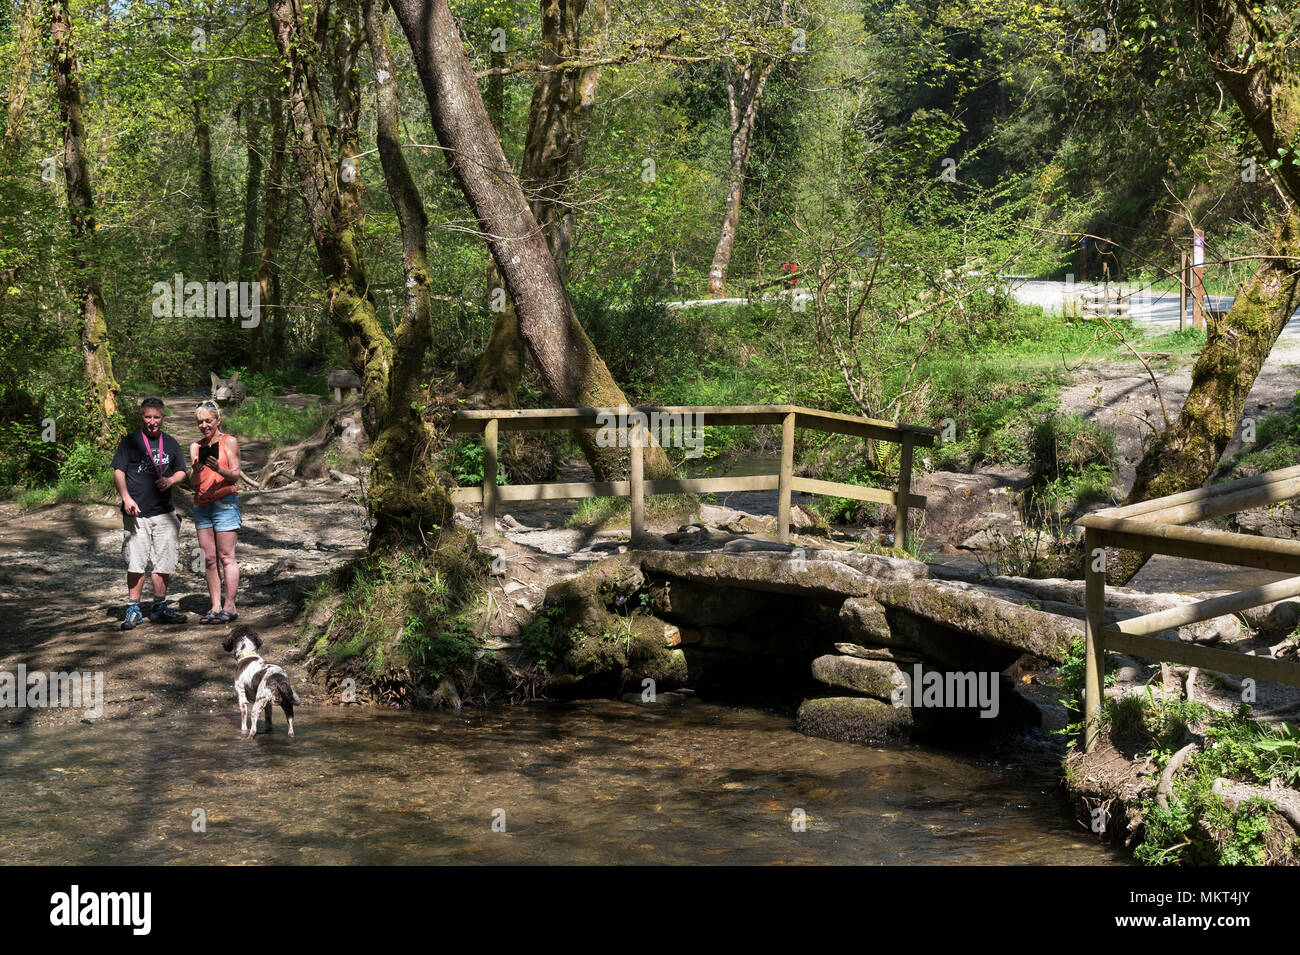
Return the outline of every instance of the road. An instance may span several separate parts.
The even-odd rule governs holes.
[[[1135,293],[1130,299],[1130,313],[1135,324],[1161,332],[1179,330],[1179,296],[1177,292],[1147,292],[1145,298]],[[1015,277],[1007,277],[1012,284],[1012,294],[1019,302],[1040,306],[1049,311],[1060,312],[1067,293],[1067,283]],[[1226,311],[1233,302],[1233,297],[1206,295],[1208,307],[1217,311]],[[1300,338],[1300,309],[1283,329],[1282,337],[1290,339]],[[1086,291],[1101,290],[1101,283],[1071,283],[1070,294],[1076,298]],[[1192,321],[1190,300],[1188,306],[1188,322]],[[1118,287],[1118,283],[1111,283],[1112,292]]]
[[[1130,314],[1135,324],[1159,333],[1179,330],[1179,296],[1177,292],[1147,292],[1144,297],[1136,292],[1130,296]],[[1059,313],[1067,296],[1067,283],[1014,276],[1005,276],[1016,299],[1025,304],[1041,306],[1046,311]],[[742,298],[672,301],[661,303],[671,310],[720,305],[743,305],[749,300]],[[1284,328],[1281,338],[1300,341],[1300,308]],[[1103,290],[1101,283],[1068,283],[1069,295],[1076,299],[1087,292]],[[1234,299],[1230,296],[1206,295],[1208,308],[1217,311],[1227,311]],[[789,290],[781,290],[761,296],[764,301],[789,296]],[[1112,282],[1110,290],[1123,289],[1126,293],[1130,287]],[[1187,321],[1190,325],[1192,306],[1189,300]]]

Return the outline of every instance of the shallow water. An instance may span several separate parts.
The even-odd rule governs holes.
[[[0,863],[523,863],[962,864],[985,863],[1124,864],[1123,856],[1101,847],[1071,819],[1056,795],[1050,757],[1008,764],[914,747],[876,748],[814,740],[795,732],[789,715],[701,704],[674,709],[608,701],[490,709],[464,718],[355,708],[301,707],[294,742],[278,719],[274,735],[241,741],[235,713],[15,729],[0,734]],[[792,810],[806,812],[806,832],[792,831]],[[206,814],[206,832],[193,831],[199,808]]]

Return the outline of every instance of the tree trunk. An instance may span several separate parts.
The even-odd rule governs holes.
[[[385,182],[399,222],[402,240],[405,296],[402,319],[394,330],[395,354],[389,386],[389,412],[382,431],[371,447],[376,468],[389,489],[377,509],[376,539],[396,539],[408,532],[409,515],[421,509],[423,499],[438,487],[436,469],[429,451],[434,439],[421,413],[428,403],[419,386],[425,357],[432,335],[431,282],[427,253],[427,218],[418,188],[402,153],[397,72],[391,54],[381,0],[362,0],[362,14],[376,74],[377,92],[376,132]]]
[[[1194,367],[1192,385],[1178,418],[1154,442],[1138,465],[1135,483],[1124,503],[1131,504],[1205,486],[1241,420],[1248,396],[1276,340],[1300,303],[1300,270],[1292,257],[1300,256],[1300,219],[1292,208],[1275,228],[1267,251],[1278,258],[1265,259],[1238,292],[1232,308],[1220,322],[1210,321],[1207,342]],[[1195,18],[1215,72],[1237,102],[1268,156],[1276,155],[1277,147],[1294,145],[1300,135],[1300,71],[1288,62],[1273,29],[1250,5],[1239,0],[1194,0]],[[1124,584],[1141,569],[1148,557],[1124,550],[1110,565],[1108,579]],[[1300,169],[1287,161],[1278,169],[1278,180],[1292,202],[1300,200]]]
[[[392,410],[390,392],[394,370],[394,348],[380,324],[354,233],[355,220],[348,218],[335,174],[335,164],[324,116],[315,64],[315,46],[307,34],[298,0],[269,0],[269,12],[277,46],[286,64],[291,122],[295,135],[295,150],[310,227],[325,281],[332,319],[345,344],[351,365],[362,379],[362,421],[373,448],[380,451],[390,439],[385,433]],[[415,464],[422,462],[426,448],[407,463],[417,481],[402,485],[404,478],[378,465],[372,469],[367,503],[377,522],[370,545],[386,544],[397,537],[417,541],[449,522],[452,510],[448,494],[434,481],[423,481],[430,469]]]
[[[210,97],[208,77],[204,68],[196,66],[192,71],[191,79],[193,84],[191,103],[196,142],[199,156],[199,192],[202,205],[203,245],[208,277],[219,278],[223,266],[220,239],[220,224],[215,175],[211,148]]]
[[[769,60],[760,70],[753,60],[745,64],[740,70],[739,81],[732,77],[731,68],[727,68],[727,85],[730,134],[730,157],[729,184],[723,221],[709,275],[708,290],[711,297],[720,298],[725,296],[727,271],[734,249],[738,228],[744,181],[750,156],[753,132],[756,124],[759,101],[768,78],[775,64],[775,60]]]
[[[22,140],[22,122],[24,114],[26,97],[35,60],[39,33],[38,10],[38,0],[23,0],[19,14],[18,41],[8,98],[4,148],[6,154],[11,155],[16,152]]]
[[[569,202],[585,148],[586,133],[601,74],[599,65],[575,70],[543,70],[538,73],[530,106],[526,139],[521,168],[521,181],[533,215],[546,237],[565,288],[568,284],[567,261],[571,244],[572,212]],[[542,45],[539,63],[550,67],[578,55],[581,50],[580,22],[587,0],[541,0],[540,10]],[[594,19],[602,26],[609,15],[604,0],[598,0]]]
[[[1194,0],[1195,18],[1215,73],[1234,98],[1269,159],[1277,157],[1281,148],[1293,150],[1300,146],[1300,67],[1294,57],[1288,58],[1288,48],[1294,49],[1294,41],[1279,32],[1259,10],[1258,5],[1244,0]],[[1290,151],[1275,173],[1293,201],[1300,201],[1300,167],[1293,162],[1295,154]]]
[[[339,177],[339,188],[344,207],[344,213],[351,222],[361,224],[361,196],[362,182],[359,163],[359,127],[361,108],[360,90],[357,77],[357,65],[363,38],[359,9],[356,0],[342,0],[337,9],[334,24],[333,85],[337,115],[336,131]]]
[[[241,281],[254,268],[258,225],[258,195],[260,190],[263,164],[261,136],[263,104],[252,98],[242,109],[245,125],[247,167],[244,202],[244,218],[238,268],[238,276]]]
[[[568,284],[568,256],[572,241],[573,216],[569,200],[582,160],[590,116],[600,78],[599,65],[572,71],[539,71],[530,105],[520,180],[533,215],[542,229],[565,288]],[[523,361],[523,348],[513,303],[508,303],[504,311],[498,313],[471,389],[480,407],[513,408]],[[541,65],[552,66],[578,54],[581,47],[580,23],[587,0],[541,0],[540,15],[542,34]],[[502,76],[489,77],[488,113],[499,136],[502,125]],[[607,25],[608,11],[606,0],[597,0],[594,18],[601,30]],[[488,287],[490,296],[500,279],[495,267],[489,270]],[[493,64],[504,63],[504,54],[493,51]]]
[[[251,364],[255,371],[268,366],[271,355],[279,356],[276,342],[283,342],[283,324],[285,320],[279,309],[281,303],[278,258],[280,248],[282,196],[286,147],[286,134],[280,90],[272,88],[268,95],[268,101],[272,130],[271,158],[266,181],[266,194],[264,202],[262,250],[253,280],[259,288],[256,322],[252,329]],[[274,321],[274,327],[268,327]]]
[[[412,48],[438,140],[445,151],[451,169],[474,212],[516,307],[522,336],[539,369],[547,399],[559,406],[614,407],[628,402],[576,318],[554,260],[520,186],[510,170],[488,116],[446,0],[393,0],[393,8]],[[599,481],[622,472],[627,451],[597,446],[595,431],[574,432]],[[646,452],[646,471],[654,476],[671,474],[663,449],[652,447]]]
[[[115,444],[119,435],[119,388],[113,373],[104,301],[98,271],[95,236],[94,200],[85,155],[84,130],[78,68],[72,41],[69,0],[51,2],[52,65],[63,134],[63,163],[73,244],[72,256],[81,314],[79,333],[85,373],[89,416],[100,447],[107,449]]]
[[[502,304],[504,311],[496,312],[488,343],[480,359],[474,380],[471,384],[469,404],[477,408],[505,409],[516,407],[518,385],[523,372],[525,356],[523,341],[518,332],[518,319],[512,302],[507,295]],[[504,75],[493,73],[488,79],[485,107],[499,139],[504,130]],[[486,276],[486,286],[490,309],[497,300],[497,289],[504,290],[505,286],[494,261],[490,260]],[[505,67],[505,53],[493,44],[490,48],[490,65],[494,68]]]

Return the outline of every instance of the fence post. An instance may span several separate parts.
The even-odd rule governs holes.
[[[644,450],[643,443],[646,433],[638,424],[629,430],[631,521],[631,541],[634,545],[644,536]]]
[[[782,452],[778,483],[778,507],[777,524],[778,540],[783,543],[788,542],[791,504],[794,440],[795,414],[791,412],[785,415],[782,424]]]
[[[1180,256],[1179,283],[1179,331],[1185,331],[1187,323],[1187,298],[1188,256],[1184,251]]]
[[[906,550],[908,546],[909,525],[908,518],[908,499],[910,491],[914,434],[908,430],[902,436],[899,472],[899,480],[896,503],[896,516],[894,542],[896,547]]]
[[[1104,659],[1103,630],[1105,623],[1105,591],[1106,577],[1104,548],[1099,571],[1094,553],[1100,546],[1100,534],[1087,528],[1084,539],[1085,583],[1085,658],[1084,751],[1091,751],[1100,729],[1104,680]]]
[[[486,422],[484,430],[483,490],[481,537],[496,537],[497,485],[496,481],[498,462],[498,419],[492,418]]]

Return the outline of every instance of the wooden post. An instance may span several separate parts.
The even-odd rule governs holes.
[[[1179,283],[1179,328],[1180,332],[1187,328],[1188,256],[1184,251],[1180,256]]]
[[[1103,631],[1105,624],[1105,588],[1106,578],[1104,550],[1100,544],[1100,534],[1088,528],[1085,532],[1084,558],[1085,564],[1085,631],[1086,647],[1085,654],[1084,747],[1086,752],[1092,749],[1100,729],[1104,680],[1104,656]],[[1096,554],[1097,549],[1103,551],[1100,556]]]
[[[1087,253],[1088,241],[1086,236],[1081,238],[1080,242],[1079,257],[1079,280],[1082,284],[1087,281]]]
[[[784,416],[782,424],[782,453],[778,481],[778,509],[777,522],[778,540],[783,543],[789,542],[789,531],[793,470],[795,413],[791,412]]]
[[[1109,296],[1110,290],[1110,279],[1109,260],[1103,263],[1103,277],[1104,287],[1103,292],[1105,316],[1108,321],[1111,317],[1111,309]]]
[[[909,542],[908,501],[910,489],[914,434],[906,431],[902,436],[899,472],[899,481],[897,493],[894,547],[906,550]]]
[[[496,515],[498,496],[496,479],[498,463],[498,419],[492,418],[486,422],[484,432],[483,497],[481,527],[481,536],[491,538],[496,536]]]
[[[1192,264],[1192,292],[1194,300],[1193,313],[1193,323],[1195,328],[1205,328],[1205,320],[1204,251],[1204,231],[1197,229],[1194,235],[1194,250]]]
[[[644,441],[646,433],[639,425],[629,428],[631,523],[631,542],[635,545],[644,535]]]

